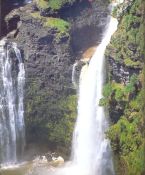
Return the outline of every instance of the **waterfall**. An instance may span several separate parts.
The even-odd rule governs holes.
[[[25,142],[25,130],[24,119],[23,98],[23,88],[25,81],[25,74],[24,65],[22,61],[20,50],[17,47],[16,43],[11,43],[4,40],[0,41],[0,82],[1,80],[0,87],[0,164],[4,164],[4,165],[17,163],[17,160],[22,152],[24,148]]]
[[[103,37],[102,41],[97,48],[96,51],[91,60],[87,71],[81,75],[80,84],[79,94],[78,111],[78,116],[75,128],[73,142],[73,164],[76,165],[78,174],[87,175],[95,175],[97,172],[97,175],[105,175],[114,174],[113,171],[109,141],[105,137],[105,132],[108,126],[103,107],[99,106],[99,101],[102,97],[102,93],[104,76],[104,55],[106,47],[109,43],[112,35],[117,29],[118,22],[115,18],[111,17],[106,30]]]
[[[32,2],[32,0],[25,0],[24,3],[27,4]]]
[[[106,117],[105,112],[103,107],[99,106],[99,102],[102,97],[102,92],[104,80],[105,71],[104,70],[104,56],[106,48],[110,41],[113,34],[117,29],[118,22],[116,18],[110,17],[105,31],[101,42],[98,46],[89,64],[90,65],[85,65],[82,69],[80,77],[79,91],[78,110],[78,115],[75,127],[73,136],[72,153],[71,160],[62,168],[60,168],[50,175],[115,175],[113,165],[110,145],[109,141],[105,136],[105,132],[108,128],[108,122]]]
[[[75,89],[77,89],[77,85],[76,74],[76,66],[79,64],[77,62],[73,64],[72,71],[72,83]]]

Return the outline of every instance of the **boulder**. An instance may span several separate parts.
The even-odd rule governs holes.
[[[52,162],[51,160],[50,165],[54,166],[54,167],[58,166],[62,166],[64,164],[64,160],[63,157],[59,156],[60,157],[55,158],[57,157],[52,157]]]

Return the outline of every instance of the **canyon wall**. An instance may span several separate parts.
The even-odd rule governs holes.
[[[109,115],[112,123],[109,130],[107,134],[110,139],[114,154],[114,161],[117,175],[139,175],[144,174],[144,150],[144,140],[145,142],[144,133],[144,68],[144,49],[145,45],[144,38],[145,34],[144,15],[145,2],[141,0],[130,0],[124,2],[123,6],[121,5],[114,10],[113,15],[117,16],[119,20],[119,24],[117,32],[114,35],[106,51],[106,58],[108,71],[107,72],[107,82],[103,89],[104,97],[100,103],[106,106],[109,110]]]

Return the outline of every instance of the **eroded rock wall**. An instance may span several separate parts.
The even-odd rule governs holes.
[[[15,27],[7,36],[10,40],[17,42],[22,54],[25,65],[26,75],[25,98],[24,100],[25,104],[25,110],[26,132],[27,143],[47,144],[50,148],[54,150],[58,149],[62,152],[69,152],[69,147],[71,143],[72,133],[77,112],[76,113],[77,105],[76,91],[74,88],[71,81],[72,67],[75,61],[81,58],[79,53],[83,52],[87,48],[96,45],[100,40],[102,32],[106,24],[107,18],[107,14],[109,13],[108,6],[108,2],[104,1],[94,1],[90,2],[86,0],[84,1],[80,1],[70,6],[60,9],[56,14],[45,14],[37,8],[36,4],[32,3],[18,9],[14,10],[6,17],[7,25],[9,27],[11,21],[15,20],[15,16],[19,18]],[[57,19],[57,24],[55,23]]]

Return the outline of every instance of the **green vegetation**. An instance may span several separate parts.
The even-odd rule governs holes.
[[[144,43],[144,38],[143,34],[144,30],[142,14],[143,10],[143,6],[139,5],[142,4],[142,0],[136,0],[133,4],[129,11],[126,12],[122,18],[120,22],[118,31],[113,35],[110,45],[108,47],[106,54],[106,56],[110,56],[118,62],[122,63],[123,62],[127,67],[138,68],[142,68],[142,64],[143,62],[142,58],[143,58],[142,54]]]
[[[145,140],[142,128],[143,128],[142,107],[144,103],[143,98],[143,90],[142,90],[138,87],[139,88],[136,87],[140,80],[136,75],[134,75],[130,78],[130,82],[126,85],[121,84],[117,83],[108,83],[104,88],[104,93],[102,94],[106,95],[103,100],[108,102],[104,104],[109,108],[110,108],[111,103],[115,102],[116,106],[113,106],[114,110],[117,110],[117,106],[121,105],[121,108],[124,108],[124,115],[120,117],[120,118],[117,123],[115,123],[112,125],[107,133],[107,135],[111,141],[111,143],[115,156],[119,157],[118,166],[116,164],[117,168],[117,174],[122,175],[140,175],[144,170],[144,162],[145,162],[143,154]],[[123,169],[120,169],[120,165],[124,165]],[[124,105],[122,107],[122,101]],[[123,174],[125,170],[126,174]]]
[[[43,0],[39,0],[38,2],[37,0],[37,4],[39,8],[46,9],[50,6],[49,5],[48,1]]]
[[[43,143],[48,144],[49,148],[60,151],[61,153],[66,155],[70,153],[68,148],[71,144],[72,134],[77,113],[76,111],[77,107],[77,99],[76,95],[70,95],[66,97],[65,95],[63,99],[51,99],[51,96],[53,96],[53,92],[49,91],[49,92],[44,90],[44,89],[41,91],[37,82],[32,82],[29,86],[29,93],[33,99],[27,99],[26,109],[26,124],[27,128],[26,130],[29,135],[30,133],[31,139],[28,135],[27,138],[29,138],[31,142]],[[38,111],[38,107],[39,105],[39,109]],[[39,138],[39,140],[36,139]]]
[[[142,137],[142,135],[139,130],[141,121],[138,113],[135,113],[137,114],[133,117],[134,119],[130,121],[125,117],[121,117],[121,118],[117,123],[112,126],[108,132],[108,136],[111,140],[113,150],[120,158],[120,164],[123,164],[126,172],[124,175],[140,175],[144,170],[144,141]]]
[[[110,82],[104,86],[103,91],[103,96],[105,97],[100,100],[100,105],[103,106],[108,106],[109,104],[112,100],[113,99],[119,102],[120,101],[128,102],[127,101],[129,100],[130,96],[130,94],[134,93],[136,89],[135,88],[136,84],[139,82],[139,78],[134,73],[130,79],[129,83],[126,85],[122,84],[122,83]]]
[[[129,58],[128,58],[124,60],[125,65],[128,67],[132,67],[136,68],[137,67],[141,67],[141,62],[139,61],[133,61]]]
[[[31,13],[31,16],[36,19],[40,20],[42,22],[44,27],[56,28],[59,32],[63,33],[67,33],[69,29],[70,26],[69,23],[63,20],[58,18],[46,17],[40,16],[40,13],[38,12],[34,12],[36,13]]]
[[[77,101],[76,95],[71,95],[73,96],[69,96],[65,99],[58,102],[57,107],[60,111],[65,111],[62,118],[59,120],[52,123],[48,123],[46,124],[46,128],[48,128],[49,132],[48,136],[49,142],[50,142],[56,145],[66,146],[66,147],[71,144],[72,136],[74,125],[74,123],[76,118],[77,112],[76,114],[77,105],[76,107]]]
[[[114,154],[116,172],[117,175],[145,175],[145,128],[144,130],[145,116],[144,118],[145,110],[144,106],[145,104],[145,73],[144,69],[145,43],[144,39],[145,37],[144,11],[145,7],[145,1],[141,0],[134,0],[133,5],[126,12],[122,18],[121,18],[119,26],[117,31],[112,38],[112,40],[106,51],[106,58],[110,57],[127,69],[131,68],[135,73],[130,78],[129,83],[115,82],[111,73],[112,68],[111,66],[108,78],[108,82],[104,87],[103,93],[104,97],[100,100],[100,104],[106,106],[109,110],[110,114],[112,114],[112,110],[118,112],[118,116],[115,119],[115,116],[110,116],[112,120],[112,125],[109,129],[107,133],[108,138],[110,139]],[[116,13],[117,9],[115,9],[114,14]],[[139,69],[142,71],[135,71]]]
[[[45,27],[57,28],[60,32],[64,32],[68,31],[69,27],[69,23],[61,19],[55,18],[49,18],[49,20],[48,18],[44,24]]]
[[[71,5],[77,0],[40,0],[36,2],[38,3],[37,4],[39,8],[46,9],[50,8],[53,12],[54,11],[61,9],[64,5],[68,4]]]

